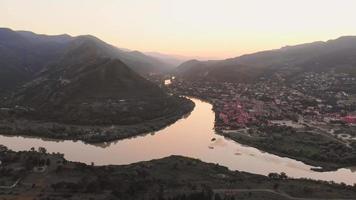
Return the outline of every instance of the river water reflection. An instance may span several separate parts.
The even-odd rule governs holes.
[[[63,152],[68,160],[89,163],[93,162],[97,165],[118,164],[126,164],[160,158],[172,155],[181,155],[196,158],[206,162],[218,163],[231,169],[266,175],[271,172],[285,172],[289,176],[297,178],[301,177],[339,182],[350,184],[356,183],[356,171],[351,169],[341,169],[331,172],[315,172],[309,169],[313,167],[292,159],[280,157],[272,154],[262,152],[255,148],[242,145],[216,134],[213,129],[215,116],[212,110],[212,105],[208,103],[192,98],[196,105],[195,108],[189,116],[178,121],[172,125],[154,133],[123,140],[95,145],[86,144],[82,142],[50,140],[45,140],[37,138],[21,137],[0,136],[0,143],[15,151],[28,150],[32,147],[44,147],[50,152]],[[213,142],[212,138],[217,138]]]

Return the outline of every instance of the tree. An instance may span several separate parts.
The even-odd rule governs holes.
[[[303,187],[303,191],[306,195],[307,194],[313,193],[313,189],[311,187],[305,186]]]
[[[100,191],[100,185],[97,181],[93,181],[89,183],[86,187],[86,192],[92,193],[96,193],[96,192]]]
[[[217,200],[222,200],[222,199],[218,193],[216,193],[214,199]]]
[[[178,170],[178,163],[174,163],[172,168],[175,170]]]
[[[8,148],[6,146],[0,145],[0,152],[4,152],[8,151]]]
[[[285,172],[281,172],[279,178],[282,179],[287,179],[288,177]]]
[[[270,179],[278,179],[279,178],[279,174],[277,173],[269,173],[268,176]]]
[[[276,190],[279,188],[279,184],[277,183],[275,183],[273,187],[275,191]]]
[[[208,198],[206,199],[212,199],[214,193],[211,187],[207,185],[202,185],[203,190],[203,194]]]
[[[40,153],[44,154],[48,153],[47,152],[46,148],[42,147],[39,147],[38,150]]]
[[[55,171],[57,173],[61,172],[63,168],[61,165],[58,165]]]
[[[50,159],[47,158],[46,161],[46,165],[49,166],[50,166],[51,162]]]

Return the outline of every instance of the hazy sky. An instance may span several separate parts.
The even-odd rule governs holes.
[[[356,0],[0,0],[0,27],[7,27],[17,30],[30,30],[38,33],[55,34],[67,33],[73,35],[92,34],[116,46],[145,51],[155,51],[173,54],[219,58],[231,57],[260,50],[278,48],[282,46],[335,38],[344,35],[356,35]]]

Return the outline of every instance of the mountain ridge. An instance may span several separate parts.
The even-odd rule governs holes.
[[[329,40],[325,42],[315,42],[291,46],[286,46],[279,49],[262,51],[237,57],[222,60],[208,61],[188,61],[178,66],[174,73],[176,76],[188,79],[204,79],[214,81],[249,82],[254,81],[264,76],[268,76],[277,72],[285,73],[290,75],[305,71],[322,71],[335,70],[344,71],[349,73],[356,74],[356,36],[344,36],[333,40]],[[244,76],[251,76],[246,78]]]
[[[65,36],[53,36],[49,38],[26,32],[26,37],[37,37],[35,41],[29,42],[18,33],[10,30],[3,30],[7,34],[2,34],[0,29],[0,36],[20,38],[11,42],[6,47],[5,52],[10,52],[18,47],[24,52],[25,56],[23,60],[26,61],[27,56],[31,55],[31,64],[37,61],[42,65],[37,67],[35,71],[28,71],[28,77],[24,79],[19,78],[19,83],[9,82],[10,86],[14,86],[6,93],[1,93],[0,106],[0,121],[0,132],[17,135],[31,135],[52,138],[82,140],[88,142],[100,142],[126,138],[140,134],[158,130],[174,122],[193,109],[195,103],[185,98],[168,94],[165,90],[147,79],[136,71],[138,68],[127,65],[127,59],[133,59],[130,61],[144,63],[139,59],[146,55],[135,52],[133,57],[126,57],[115,47],[106,43],[95,37],[88,35],[69,38]],[[21,61],[13,68],[12,77],[19,77],[20,73],[16,74],[16,70],[27,70]],[[47,56],[46,52],[53,47],[56,52]],[[14,59],[22,51],[14,51]],[[5,40],[0,40],[0,50],[2,44],[6,44]],[[5,66],[0,64],[0,70],[5,71]],[[25,43],[17,44],[20,39]],[[123,56],[125,61],[119,58]],[[59,46],[60,50],[54,48]]]
[[[0,28],[0,91],[5,92],[10,91],[24,83],[33,79],[37,74],[52,63],[57,62],[72,46],[79,45],[82,43],[90,43],[90,45],[95,46],[102,56],[115,59],[119,59],[135,71],[144,76],[151,73],[164,73],[173,67],[168,64],[163,62],[156,58],[141,53],[129,52],[124,51],[105,42],[94,36],[89,35],[85,35],[73,37],[67,34],[57,35],[50,35],[38,34],[28,31],[14,31],[8,28]]]

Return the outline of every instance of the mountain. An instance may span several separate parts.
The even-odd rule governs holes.
[[[7,30],[2,32],[1,42],[5,53],[11,52],[11,54],[0,54],[5,58],[0,65],[1,72],[9,71],[7,75],[17,78],[18,82],[8,79],[10,88],[0,99],[0,130],[9,134],[25,134],[52,138],[81,140],[89,142],[102,142],[129,137],[139,134],[158,130],[174,122],[192,110],[194,105],[191,101],[185,98],[169,94],[163,89],[149,81],[134,70],[145,70],[150,73],[157,69],[153,64],[155,60],[139,52],[126,52],[122,55],[122,51],[90,35],[73,37],[65,35],[55,36],[39,35],[27,32],[16,32]],[[137,65],[130,66],[126,63],[146,65],[144,69]],[[7,74],[0,73],[1,78]],[[150,69],[148,61],[152,64]],[[23,57],[16,57],[23,54]]]
[[[115,59],[119,59],[127,65],[132,69],[142,75],[145,75],[151,73],[160,73],[165,72],[170,70],[169,65],[155,58],[146,55],[138,51],[126,51],[106,43],[99,39],[93,36],[89,35],[79,36],[78,35],[77,40],[73,40],[72,46],[79,45],[88,42],[92,44],[90,45],[95,45],[97,49],[101,52],[101,56],[103,56]]]
[[[170,64],[172,67],[173,65],[172,69],[178,66],[189,59],[188,57],[174,55],[170,55],[157,52],[145,52],[145,54],[146,54],[153,57],[157,58],[166,63]]]
[[[0,92],[6,90],[11,89],[31,79],[34,74],[40,71],[43,67],[47,65],[60,55],[65,48],[70,39],[69,36],[62,35],[56,36],[36,35],[29,32],[17,32],[4,28],[0,28]]]
[[[293,76],[299,73],[309,71],[333,71],[349,73],[356,75],[356,36],[345,36],[334,40],[330,40],[326,42],[317,42],[285,47],[276,50],[264,51],[224,60],[208,61],[198,61],[194,60],[186,62],[177,67],[175,74],[180,77],[188,79],[202,79],[216,81],[245,82],[252,82],[261,77],[269,77],[277,72],[289,76]]]
[[[101,49],[96,40],[86,36],[74,38],[64,52],[62,57],[58,61],[47,66],[38,73],[33,80],[25,84],[19,89],[12,93],[6,104],[11,106],[20,105],[32,111],[26,114],[32,119],[55,121],[78,124],[89,124],[95,122],[95,124],[119,124],[134,123],[162,116],[167,113],[178,107],[175,97],[168,95],[160,88],[151,82],[139,75],[120,60],[106,56],[111,52],[105,52],[108,48]],[[167,105],[172,106],[172,109],[164,107]]]
[[[57,35],[52,35],[38,34],[28,31],[16,31],[18,34],[32,42],[37,43],[47,43],[47,45],[53,42],[58,44],[62,43],[66,43],[69,42],[72,38],[71,36],[67,34]]]
[[[161,73],[170,70],[172,66],[155,58],[136,51],[125,51],[106,43],[95,37],[90,35],[73,37],[65,34],[52,36],[40,34],[36,34],[28,31],[16,31],[6,28],[0,28],[0,92],[11,90],[28,81],[33,79],[36,74],[49,65],[54,62],[57,62],[68,50],[68,48],[88,42],[96,46],[97,50],[101,52],[101,56],[115,59],[119,59],[135,71],[143,75],[151,73]]]
[[[148,55],[138,51],[130,51],[128,52],[122,52],[123,55],[118,57],[138,72],[142,74],[155,73],[164,73],[168,72],[177,66],[170,63],[163,59]]]

